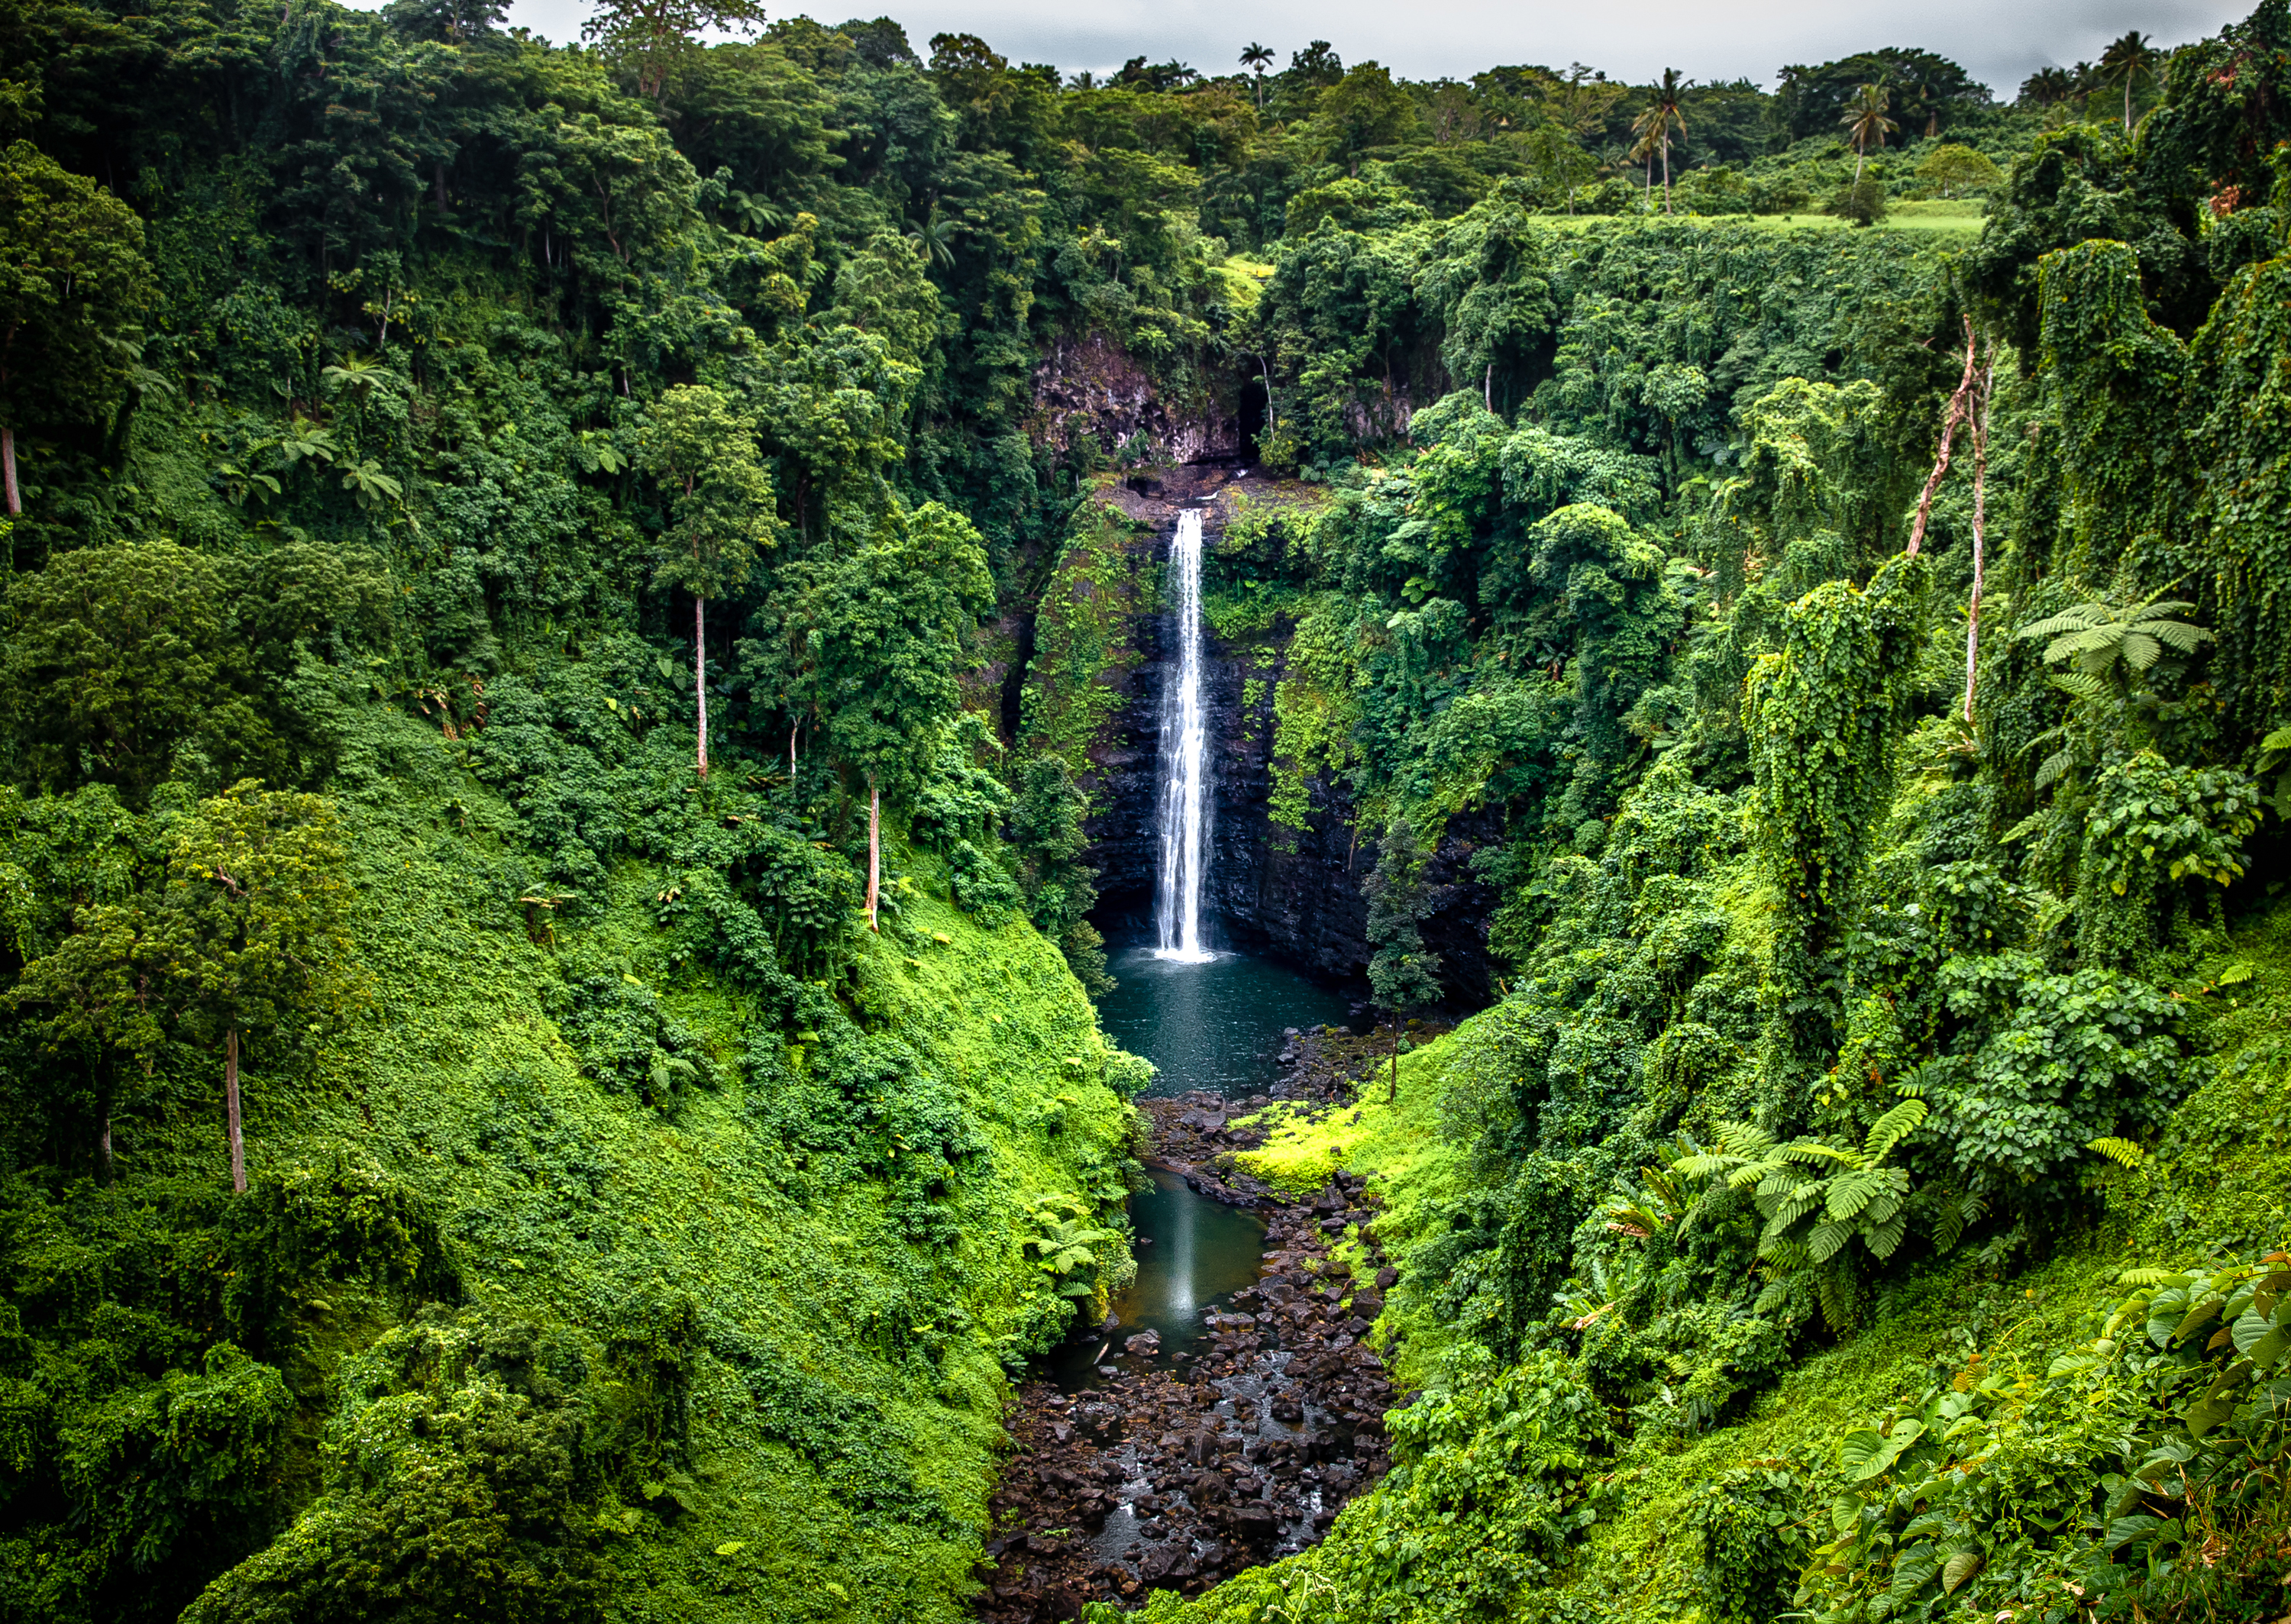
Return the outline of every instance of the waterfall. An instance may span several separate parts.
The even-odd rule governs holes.
[[[1202,527],[1200,510],[1180,511],[1171,551],[1170,576],[1176,611],[1178,656],[1175,674],[1163,691],[1161,739],[1162,792],[1160,813],[1161,864],[1157,892],[1158,957],[1186,962],[1203,962],[1214,956],[1202,945],[1200,913],[1203,875],[1208,863],[1210,811],[1207,780],[1206,721],[1202,695],[1201,577]]]

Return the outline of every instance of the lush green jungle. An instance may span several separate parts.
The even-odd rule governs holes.
[[[1781,70],[1773,88],[1523,65],[1419,84],[1317,43],[1217,72],[1140,57],[1103,79],[1005,60],[977,37],[609,0],[575,46],[508,28],[489,0],[0,0],[0,1618],[30,1620],[953,1620],[972,1606],[1012,1378],[1134,1274],[1123,1205],[1149,1146],[1132,1098],[1152,1073],[1098,1031],[1095,760],[1160,588],[1149,536],[1112,502],[1122,479],[1218,447],[1261,470],[1210,549],[1208,612],[1270,706],[1274,829],[1358,848],[1378,1007],[1468,1019],[1404,1054],[1347,1119],[1281,1121],[1255,1165],[1306,1190],[1341,1165],[1371,1175],[1398,1278],[1376,1333],[1411,1399],[1387,1417],[1395,1468],[1309,1551],[1144,1612],[1156,1621],[2276,1618],[2291,1610],[2291,6],[2169,50],[2140,36],[1998,96],[1926,44]],[[1429,864],[1470,827],[1499,1001],[1465,1009],[1426,941]]]

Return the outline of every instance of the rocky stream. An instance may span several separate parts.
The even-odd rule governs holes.
[[[1006,1423],[1013,1443],[996,1498],[977,1616],[994,1624],[1075,1619],[1089,1601],[1137,1604],[1154,1588],[1195,1594],[1241,1569],[1289,1555],[1319,1540],[1347,1500],[1375,1482],[1389,1465],[1383,1417],[1396,1397],[1379,1354],[1364,1340],[1396,1275],[1376,1241],[1377,1195],[1346,1171],[1309,1199],[1288,1196],[1232,1170],[1230,1152],[1262,1142],[1259,1130],[1234,1122],[1278,1096],[1323,1112],[1346,1108],[1381,1041],[1326,1027],[1286,1033],[1274,1092],[1233,1102],[1203,1090],[1139,1101],[1155,1122],[1155,1161],[1197,1197],[1262,1216],[1262,1248],[1252,1282],[1203,1307],[1197,1334],[1131,1328],[1112,1314],[1058,1363],[1021,1387]],[[1357,1268],[1333,1256],[1350,1230],[1362,1241],[1366,1258]]]

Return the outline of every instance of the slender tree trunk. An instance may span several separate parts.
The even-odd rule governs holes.
[[[1988,422],[1994,363],[1985,371],[1978,387],[1978,407],[1972,427],[1974,454],[1973,526],[1973,575],[1968,605],[1967,668],[1963,718],[1969,727],[1973,723],[1977,667],[1979,624],[1983,581],[1985,512],[1985,470]]]
[[[797,735],[800,723],[792,721],[790,735],[789,751],[791,785],[792,790],[796,783],[797,767]]]
[[[102,1180],[106,1186],[112,1184],[115,1178],[112,1121],[108,1108],[103,1117],[99,1141],[99,1147]]]
[[[239,1033],[234,1025],[226,1033],[225,1076],[229,1147],[233,1191],[243,1195],[246,1189],[239,1073]]]
[[[871,775],[870,793],[868,866],[865,910],[870,930],[879,932],[878,912],[880,890],[880,792]]]
[[[1491,389],[1492,362],[1489,361],[1483,379],[1483,405],[1489,413],[1492,414]]]
[[[6,514],[12,518],[20,515],[21,511],[18,484],[12,428],[0,424],[0,486],[4,486],[4,506]]]
[[[1921,494],[1906,552],[1907,556],[1917,557],[1927,526],[1933,500],[1950,462],[1954,434],[1959,422],[1967,419],[1974,379],[1977,342],[1970,317],[1965,318],[1967,352],[1961,382],[1951,398],[1945,416],[1937,458]]]
[[[2133,78],[2128,71],[2126,76],[2123,121],[2126,133],[2129,135],[2132,127],[2133,88]]]
[[[704,780],[708,773],[708,717],[704,682],[705,646],[704,639],[704,598],[695,592],[695,695],[697,709],[696,763],[698,776]]]
[[[1671,179],[1668,160],[1668,141],[1667,133],[1661,143],[1662,166],[1665,186],[1665,211],[1667,214],[1672,213],[1671,187]]]

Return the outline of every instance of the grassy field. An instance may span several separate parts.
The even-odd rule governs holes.
[[[1936,233],[1977,234],[1985,217],[1985,205],[1979,200],[1934,200],[1902,202],[1891,205],[1885,221],[1872,229],[1899,229]],[[1843,218],[1817,213],[1805,212],[1782,215],[1678,215],[1642,217],[1664,223],[1717,227],[1748,226],[1770,230],[1839,230],[1854,229]],[[1546,223],[1563,229],[1579,229],[1619,217],[1599,215],[1544,216]]]

